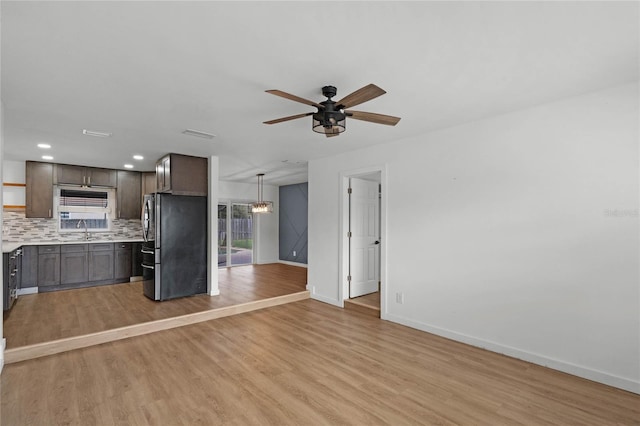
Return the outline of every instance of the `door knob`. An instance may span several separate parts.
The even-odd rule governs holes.
[[[373,243],[376,245],[380,244],[380,241],[377,240]]]

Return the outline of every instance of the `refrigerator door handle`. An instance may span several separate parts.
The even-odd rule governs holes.
[[[161,197],[156,195],[154,204],[155,210],[154,215],[155,227],[154,225],[155,241],[156,241],[155,246],[156,248],[161,247],[161,217]]]
[[[146,200],[144,204],[142,217],[143,219],[143,233],[144,241],[147,242],[150,240],[148,238],[150,221],[149,216],[149,200]]]

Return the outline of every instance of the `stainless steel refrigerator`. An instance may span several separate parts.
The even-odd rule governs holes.
[[[198,196],[184,196],[159,193],[145,195],[142,219],[144,241],[142,250],[143,258],[143,294],[153,300],[160,301],[198,294],[206,292],[207,286],[207,198]]]

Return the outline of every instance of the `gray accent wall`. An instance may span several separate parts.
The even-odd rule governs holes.
[[[279,259],[285,261],[307,264],[307,240],[308,218],[308,182],[298,184],[282,186],[279,187]]]

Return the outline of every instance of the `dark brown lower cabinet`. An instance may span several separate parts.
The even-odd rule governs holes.
[[[115,253],[114,277],[116,280],[120,280],[129,279],[132,275],[132,243],[116,243],[115,248],[114,255]]]
[[[88,271],[89,277],[89,281],[93,281],[112,280],[114,277],[114,243],[97,243],[89,245],[89,267]]]
[[[9,253],[3,253],[3,303],[4,301],[3,310],[7,311],[11,308],[17,297],[17,288],[20,281],[21,273],[21,267],[22,249],[18,248]]]
[[[38,280],[38,287],[56,286],[60,285],[60,249],[59,245],[47,245],[43,246],[38,246],[38,270],[37,274]]]
[[[38,246],[22,246],[22,270],[21,279],[18,284],[18,288],[28,288],[37,287],[38,283],[38,278],[37,274],[38,270]]]
[[[47,292],[59,290],[128,282],[130,277],[141,275],[139,255],[133,252],[140,250],[141,243],[130,243],[78,243],[54,245],[26,246],[21,247],[22,275],[16,284],[22,288],[39,287],[39,292]]]
[[[61,284],[83,283],[88,281],[88,248],[87,244],[70,244],[68,245],[62,245],[60,249],[60,274],[61,272],[60,281]]]
[[[131,243],[132,249],[131,277],[138,277],[143,275],[142,260],[142,243]]]

